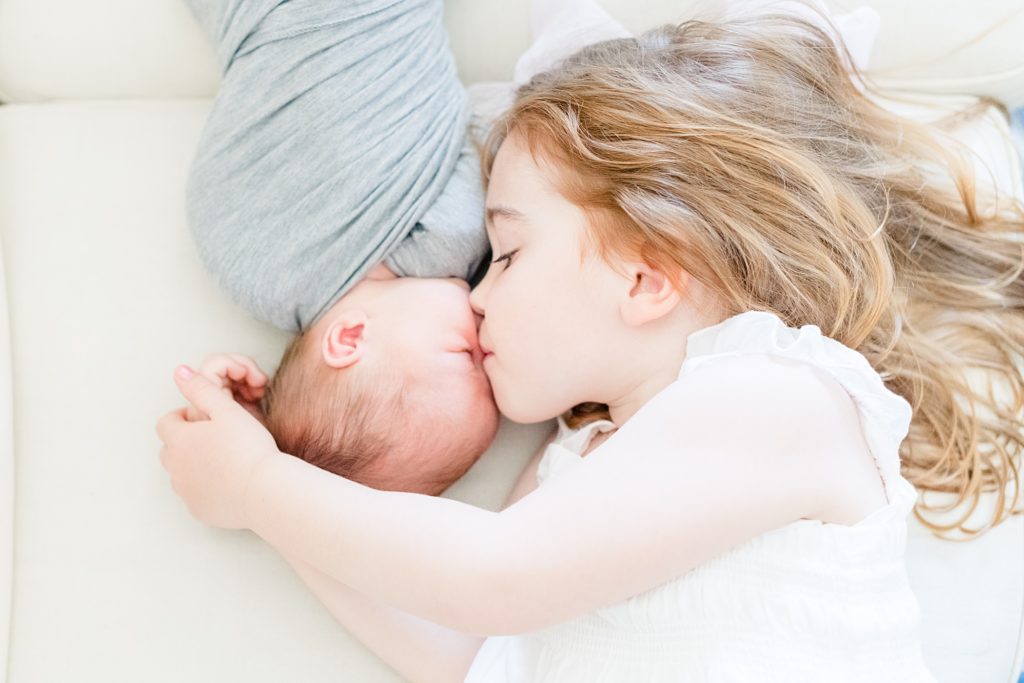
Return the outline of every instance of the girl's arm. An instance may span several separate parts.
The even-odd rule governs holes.
[[[483,635],[527,632],[563,621],[656,587],[750,538],[805,517],[818,517],[832,494],[844,489],[836,474],[851,457],[869,458],[852,401],[831,375],[805,364],[763,354],[719,358],[694,370],[656,395],[606,441],[577,465],[497,514],[449,499],[414,494],[379,491],[336,476],[278,451],[271,435],[255,419],[201,375],[177,380],[184,395],[211,419],[188,423],[182,409],[165,415],[156,427],[165,444],[160,459],[171,475],[172,486],[199,520],[226,528],[250,528],[282,552],[302,560],[367,596],[455,630]]]
[[[309,563],[355,589],[421,617],[459,631],[489,635],[532,631],[625,599],[666,582],[754,536],[816,513],[839,484],[829,473],[832,464],[864,446],[852,400],[835,380],[809,365],[763,355],[745,355],[708,362],[657,395],[577,466],[497,514],[456,501],[417,494],[378,491],[335,476],[292,457],[266,457],[251,479],[246,524],[275,547]]]
[[[311,591],[326,607],[337,620],[364,645],[411,683],[462,683],[485,637],[455,631],[419,618],[361,594],[299,559],[282,553],[283,557]],[[536,488],[536,470],[540,459],[558,431],[553,431],[525,467],[509,495],[504,508]]]
[[[342,625],[369,649],[411,683],[463,683],[471,664],[483,642],[484,637],[458,632],[419,618],[366,596],[335,580],[304,562],[284,554],[284,559],[291,565],[301,579]]]

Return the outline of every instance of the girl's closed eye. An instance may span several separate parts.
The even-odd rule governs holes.
[[[518,252],[518,249],[515,249],[504,254],[500,256],[492,261],[492,265],[506,260],[508,264],[510,264],[514,255]]]

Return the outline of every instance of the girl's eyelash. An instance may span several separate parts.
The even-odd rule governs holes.
[[[490,263],[496,264],[502,261],[507,261],[511,264],[511,258],[518,252],[518,248],[502,255],[495,259]]]

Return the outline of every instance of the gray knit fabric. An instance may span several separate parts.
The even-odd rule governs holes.
[[[459,81],[442,22],[442,0],[186,0],[215,44],[223,79],[193,162],[187,189],[187,217],[202,260],[231,298],[258,318],[290,332],[307,328],[381,260],[402,276],[473,278],[488,251],[482,218],[483,198],[477,154],[466,132],[471,121],[468,99]]]

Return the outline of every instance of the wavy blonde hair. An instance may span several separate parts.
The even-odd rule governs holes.
[[[482,145],[482,164],[486,180],[501,142],[514,131],[560,170],[560,191],[587,212],[591,240],[602,257],[640,258],[668,273],[682,269],[717,292],[731,313],[766,309],[792,326],[817,325],[823,333],[864,354],[889,388],[913,405],[912,425],[901,447],[902,474],[921,490],[956,493],[954,505],[930,506],[921,495],[914,514],[939,537],[973,538],[1018,512],[1022,431],[1024,332],[1024,206],[978,183],[964,150],[940,136],[939,128],[895,116],[864,94],[878,92],[863,73],[849,72],[850,54],[821,27],[792,15],[768,13],[740,18],[688,22],[589,46],[520,88],[511,108],[499,119]],[[967,524],[983,493],[995,491],[997,509],[979,527]],[[606,405],[589,404],[575,407],[566,418],[574,426],[608,414]],[[1004,397],[976,384],[978,372],[1002,388]],[[952,511],[958,518],[949,524],[931,516]],[[984,100],[969,117],[994,104]]]

